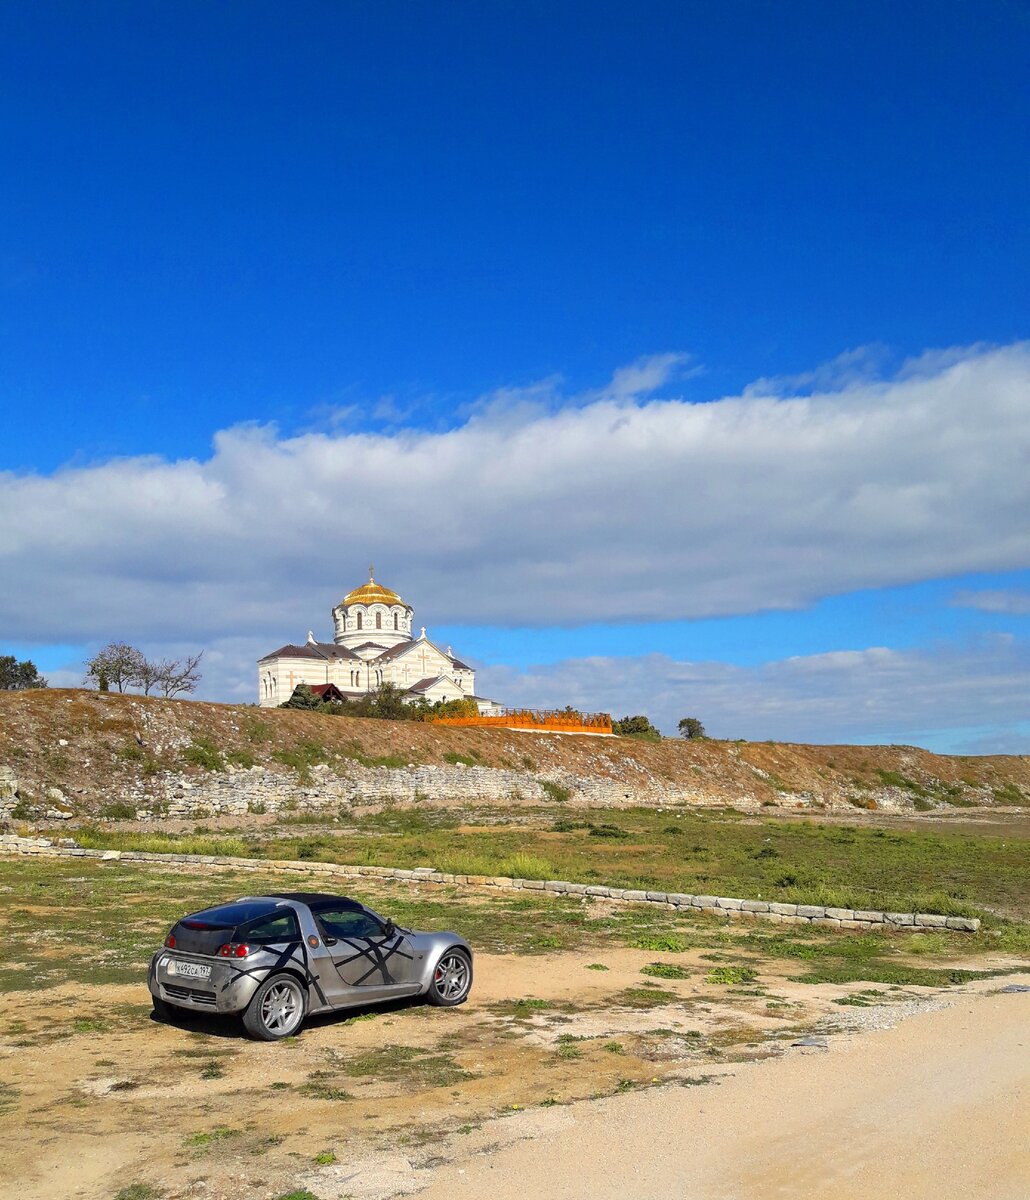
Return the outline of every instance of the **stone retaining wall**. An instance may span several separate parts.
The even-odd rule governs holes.
[[[292,812],[337,814],[341,808],[392,803],[417,805],[467,803],[479,804],[554,803],[544,784],[559,784],[576,804],[614,808],[631,802],[650,806],[703,805],[723,802],[700,787],[684,788],[657,777],[635,764],[633,783],[575,774],[546,765],[535,771],[479,766],[416,764],[400,767],[365,766],[351,761],[334,769],[319,765],[313,766],[308,781],[300,782],[295,772],[258,766],[200,774],[162,772],[156,776],[111,785],[105,792],[107,802],[129,806],[137,820],[172,818],[202,819],[210,816]],[[59,820],[70,811],[79,807],[73,788],[68,795],[50,788],[44,801],[35,800],[36,816]],[[0,767],[0,819],[9,818],[17,802],[20,785],[12,769]],[[744,808],[758,808],[754,797],[742,791],[738,804]]]
[[[729,919],[762,920],[793,924],[809,924],[829,928],[867,931],[881,927],[915,929],[938,928],[975,933],[981,925],[978,919],[919,913],[903,913],[772,902],[745,899],[616,888],[552,880],[547,881],[442,873],[429,868],[408,869],[305,861],[289,861],[131,851],[95,850],[55,845],[47,839],[0,835],[0,854],[89,858],[113,861],[172,863],[250,871],[259,870],[318,874],[341,878],[367,877],[440,884],[522,890],[603,898],[616,901],[653,904],[669,909],[690,910]]]

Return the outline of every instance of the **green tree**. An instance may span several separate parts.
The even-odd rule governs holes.
[[[704,726],[698,718],[694,717],[685,717],[678,722],[678,729],[681,736],[686,739],[701,739],[705,737],[705,733]]]
[[[320,703],[319,699],[313,693],[309,685],[302,683],[296,686],[289,700],[283,703],[280,707],[294,709],[305,709],[309,710],[318,708]]]
[[[626,716],[620,720],[613,722],[613,733],[622,736],[633,737],[641,740],[660,741],[662,735],[646,716],[642,715]]]
[[[0,656],[0,690],[24,690],[48,687],[47,680],[40,675],[35,665],[31,660],[17,661],[14,656]]]

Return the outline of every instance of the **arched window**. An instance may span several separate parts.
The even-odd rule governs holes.
[[[393,622],[394,630],[399,630],[399,615],[395,612],[393,616]]]
[[[382,629],[382,613],[378,610],[375,615],[376,617],[376,629]]]
[[[361,630],[363,627],[363,614],[359,611],[356,615],[356,626],[357,630]]]

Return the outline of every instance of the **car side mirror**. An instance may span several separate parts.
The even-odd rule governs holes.
[[[392,938],[396,933],[396,926],[394,922],[388,919],[385,924],[383,932],[385,937]]]

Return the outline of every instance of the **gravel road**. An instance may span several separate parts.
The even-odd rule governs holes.
[[[525,1113],[524,1139],[491,1152],[441,1166],[419,1200],[523,1200],[530,1195],[555,1200],[808,1200],[940,1200],[1026,1200],[1030,1193],[1030,993],[999,992],[997,981],[986,981],[895,1024],[878,1013],[855,1014],[852,1033],[829,1037],[826,1047],[799,1048],[782,1058],[745,1067],[714,1086],[656,1089],[563,1109]]]

